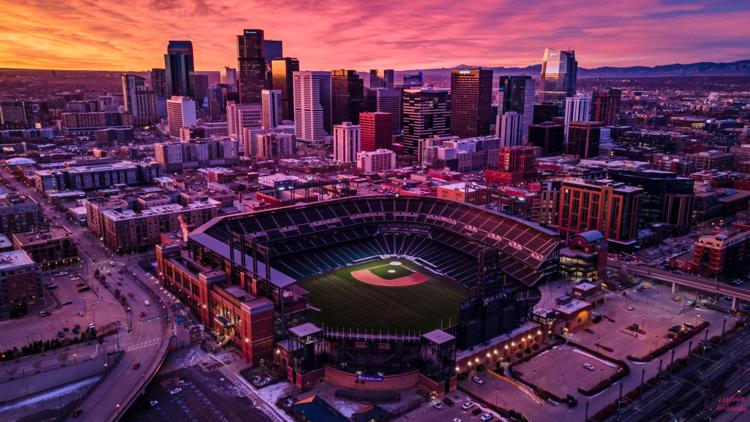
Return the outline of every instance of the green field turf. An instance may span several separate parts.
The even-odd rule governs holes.
[[[459,306],[466,299],[471,296],[471,292],[454,281],[435,275],[418,265],[404,259],[397,259],[407,268],[430,276],[429,280],[422,284],[402,287],[392,287],[376,286],[361,282],[351,277],[350,273],[356,270],[382,266],[395,259],[386,259],[367,262],[333,271],[320,276],[301,281],[300,286],[308,291],[311,304],[322,310],[311,314],[315,320],[327,326],[358,329],[420,330],[424,332],[437,328],[457,320]]]
[[[370,268],[370,272],[382,278],[387,280],[391,280],[410,275],[414,272],[407,267],[403,265],[392,265],[385,263],[384,265]]]

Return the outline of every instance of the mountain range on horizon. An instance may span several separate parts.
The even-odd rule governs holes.
[[[645,77],[676,76],[750,76],[750,59],[731,62],[700,62],[685,64],[678,63],[665,65],[649,66],[629,66],[621,67],[609,66],[590,68],[578,67],[578,78]],[[432,68],[405,70],[396,70],[397,74],[412,73],[420,71],[429,76],[438,76],[446,74],[455,69],[464,69],[480,67],[493,70],[496,74],[515,75],[525,75],[538,76],[541,70],[541,65],[537,64],[524,67],[506,67],[471,65],[462,64],[451,68]],[[63,74],[67,72],[84,72],[125,73],[143,74],[148,71],[85,70],[0,68],[0,72],[10,73],[44,72],[48,71]],[[219,72],[205,70],[201,72]],[[367,71],[359,71],[364,74]]]

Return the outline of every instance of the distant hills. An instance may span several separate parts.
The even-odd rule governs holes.
[[[687,64],[674,64],[655,66],[606,67],[588,68],[579,67],[578,78],[642,77],[683,76],[750,76],[750,60],[744,60],[726,63],[702,62]],[[495,74],[516,75],[525,75],[538,76],[541,70],[541,64],[524,67],[483,67],[493,70]],[[436,76],[449,73],[452,69],[448,68],[437,68],[435,69],[422,69],[425,75]],[[454,68],[458,69],[477,67],[462,64]],[[414,71],[403,71],[403,73],[418,72]]]

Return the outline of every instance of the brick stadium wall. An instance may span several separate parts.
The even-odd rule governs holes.
[[[343,388],[373,391],[392,391],[406,389],[416,386],[419,380],[419,375],[418,371],[414,371],[402,374],[385,376],[383,382],[374,382],[356,383],[356,374],[342,371],[326,366],[325,369],[325,381]]]

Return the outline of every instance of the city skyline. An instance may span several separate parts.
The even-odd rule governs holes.
[[[75,0],[60,4],[41,0],[24,4],[7,5],[0,23],[0,68],[70,69],[83,70],[142,70],[163,66],[163,54],[169,40],[184,39],[193,41],[196,70],[207,70],[236,65],[236,36],[247,27],[265,29],[267,39],[283,40],[285,55],[299,58],[302,69],[364,69],[385,67],[403,70],[420,68],[453,67],[461,64],[489,66],[525,66],[539,63],[544,48],[575,49],[582,67],[645,65],[715,61],[727,62],[750,58],[746,41],[750,33],[745,24],[750,16],[750,5],[723,0],[709,1],[642,0],[618,4],[556,0],[529,7],[515,0],[477,4],[413,2],[408,4],[385,2],[288,2],[274,1],[245,3],[159,0],[141,1],[132,4]]]

